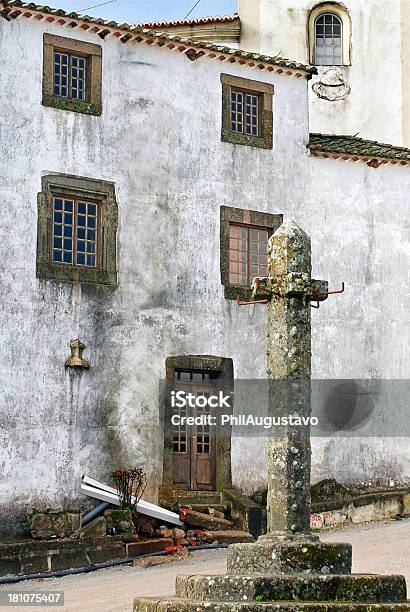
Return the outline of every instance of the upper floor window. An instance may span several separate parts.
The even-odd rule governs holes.
[[[102,109],[102,46],[81,41],[48,34],[44,34],[43,92],[43,105],[59,109],[73,111],[93,115],[101,115]]]
[[[250,225],[244,225],[230,224],[229,268],[229,280],[232,285],[250,286],[254,277],[263,277],[267,275],[267,247],[268,239],[271,234],[271,230],[266,228],[260,228]]]
[[[267,249],[269,237],[281,224],[283,220],[283,215],[223,206],[221,207],[220,234],[221,280],[224,287],[225,299],[235,299],[238,294],[245,300],[251,297],[251,285],[253,278],[267,276]]]
[[[271,84],[246,79],[225,74],[221,74],[222,92],[222,141],[264,148],[272,148],[273,132],[273,115],[272,108],[274,88]]]
[[[334,2],[325,2],[314,7],[310,13],[309,20],[309,31],[310,63],[317,65],[331,66],[346,65],[350,65],[350,56],[351,24],[350,17],[345,7]]]
[[[54,51],[54,73],[53,77],[54,89],[54,95],[75,100],[86,100],[86,88],[87,62],[86,58],[58,51]]]
[[[256,136],[260,136],[260,126],[261,122],[259,117],[261,108],[260,99],[260,95],[237,89],[231,89],[231,126],[232,132]]]
[[[91,283],[115,285],[117,281],[116,274],[116,251],[117,207],[113,183],[68,175],[56,174],[42,177],[42,190],[38,197],[38,226],[37,277],[58,281],[75,281]]]
[[[86,201],[82,199],[55,196],[53,202],[52,261],[70,265],[96,267],[101,248],[98,218],[99,214],[99,203]]]
[[[337,15],[330,13],[324,13],[317,18],[315,22],[315,65],[340,65],[342,62],[342,36],[343,28],[341,20]]]

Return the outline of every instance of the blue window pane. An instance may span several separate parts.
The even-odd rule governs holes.
[[[63,226],[61,225],[54,225],[54,234],[57,236],[62,236],[62,232]]]
[[[76,90],[72,90],[71,96],[73,99],[77,99],[77,92]]]
[[[85,236],[86,232],[85,228],[78,228],[77,231],[77,237],[80,239],[85,239]]]
[[[54,202],[54,206],[55,210],[62,210],[63,204],[62,200],[60,199],[55,199]]]
[[[54,95],[59,95],[60,92],[59,87],[60,86],[54,86]]]
[[[80,265],[85,265],[85,254],[83,253],[77,253],[77,264]]]
[[[85,68],[85,59],[79,59],[79,64],[80,68]]]
[[[96,218],[94,217],[89,217],[88,220],[88,227],[91,228],[95,228],[96,226]]]
[[[59,53],[55,53],[54,56],[55,61],[56,63],[60,63],[60,55]]]
[[[54,248],[62,248],[62,238],[54,238]]]
[[[63,75],[67,75],[68,73],[68,67],[66,66],[61,66],[61,72]]]
[[[66,76],[62,76],[61,79],[61,85],[66,86],[67,86],[67,84],[68,80]]]
[[[90,266],[95,266],[95,256],[93,255],[87,255],[87,265]]]
[[[93,204],[88,204],[88,214],[91,215],[95,216],[96,214],[96,206]]]
[[[78,63],[78,61],[76,57],[72,57],[72,65],[73,67],[77,67]]]
[[[78,213],[81,214],[86,214],[86,204],[82,203],[78,203]]]
[[[67,96],[67,89],[66,87],[62,87],[61,90],[61,96]]]
[[[72,256],[71,252],[64,252],[63,259],[64,263],[72,263]]]
[[[62,223],[62,213],[60,212],[55,211],[54,214],[54,222],[58,223]]]
[[[55,75],[54,78],[54,84],[57,85],[60,83],[60,79],[59,75]]]
[[[252,130],[253,135],[257,135],[257,128],[255,127],[253,127]]]
[[[68,65],[68,56],[66,55],[62,55],[61,58],[61,63],[66,65],[67,63]]]
[[[72,71],[72,77],[77,77],[78,75],[78,70],[75,68],[73,68]]]
[[[65,200],[65,211],[70,212],[72,212],[73,208],[73,203],[74,202]]]
[[[79,70],[79,77],[80,79],[84,79],[84,70]]]
[[[77,243],[77,250],[80,252],[85,252],[85,242],[80,240]]]
[[[72,240],[70,239],[64,239],[64,249],[67,250],[71,251],[72,249]]]
[[[72,237],[72,234],[73,230],[72,226],[65,226],[64,229],[64,236],[67,237]]]
[[[60,251],[54,251],[53,254],[53,261],[61,262],[62,260],[62,252]]]
[[[84,227],[86,226],[86,217],[82,215],[78,215],[78,225]]]
[[[87,240],[95,240],[95,230],[88,230],[87,233]]]
[[[73,88],[77,88],[78,86],[78,79],[74,78],[72,78],[72,86]]]
[[[68,212],[65,212],[64,217],[64,223],[71,226],[73,217],[72,213]]]
[[[95,243],[91,242],[88,242],[87,245],[87,252],[90,253],[94,253],[95,251]]]

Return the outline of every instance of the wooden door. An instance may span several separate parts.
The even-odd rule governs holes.
[[[188,490],[215,490],[215,437],[213,432],[214,428],[207,423],[193,425],[181,424],[173,427],[172,435],[173,449],[173,483],[175,487]],[[192,394],[196,397],[201,396],[209,397],[214,392],[213,380],[208,372],[179,370],[175,372],[174,390]],[[203,407],[194,406],[174,407],[173,414],[177,414],[181,417],[199,417],[209,415],[213,416],[213,410],[207,405]]]

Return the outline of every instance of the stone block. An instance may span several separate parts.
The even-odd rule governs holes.
[[[137,598],[134,602],[133,612],[277,612],[395,612],[410,612],[410,603],[393,604],[377,603],[348,603],[316,602],[312,603],[304,602],[258,602],[254,601],[230,602],[207,602],[190,599],[170,598],[161,600],[157,598]]]
[[[162,539],[154,539],[142,541],[126,544],[126,551],[127,557],[135,557],[160,551],[163,551],[166,547],[175,545],[173,539],[169,538],[164,538]]]
[[[172,555],[163,555],[150,557],[146,557],[132,561],[134,567],[145,568],[161,565],[168,564],[178,561],[187,560],[189,556],[188,550],[182,550]]]
[[[22,573],[22,567],[19,557],[0,557],[0,576],[17,575]]]
[[[103,544],[87,547],[87,554],[92,564],[98,563],[102,563],[113,560],[125,558],[126,556],[125,545],[121,542],[111,542],[110,538],[106,538],[106,542]]]
[[[406,598],[406,584],[403,576],[349,575],[331,575],[285,576],[276,575],[266,576],[235,576],[231,575],[219,576],[210,576],[178,576],[176,583],[176,596],[203,601],[233,602],[238,601],[316,601],[385,603],[404,602]]]
[[[247,532],[240,531],[236,530],[229,530],[227,531],[206,531],[202,532],[202,536],[204,540],[208,543],[212,543],[217,542],[221,544],[228,544],[248,542],[253,542],[254,539],[252,535]]]
[[[49,571],[48,562],[48,555],[43,553],[41,554],[36,554],[21,558],[21,574],[29,574],[40,573]]]
[[[49,509],[40,510],[32,508],[27,514],[28,523],[30,532],[33,538],[38,539],[64,538],[72,535],[80,526],[80,511]]]
[[[189,525],[195,527],[197,527],[209,530],[227,530],[233,528],[233,523],[225,519],[217,518],[204,513],[197,512],[188,508],[180,508],[180,519]]]
[[[50,555],[51,565],[50,571],[58,571],[75,568],[80,568],[89,566],[90,564],[85,548],[80,549],[74,549],[56,550]]]
[[[131,534],[135,532],[135,527],[133,521],[132,511],[129,509],[120,508],[116,509],[109,509],[104,512],[104,516],[106,521],[108,530],[114,529],[116,534],[127,533]]]
[[[83,539],[94,539],[102,537],[106,535],[107,529],[107,525],[106,521],[104,517],[100,516],[95,519],[83,527],[80,528],[76,534],[76,537]]]
[[[327,543],[306,541],[279,541],[274,542],[249,544],[234,544],[228,548],[227,563],[228,573],[244,575],[255,573],[263,573],[278,572],[287,574],[300,573],[339,574],[351,574],[352,548],[350,544]]]

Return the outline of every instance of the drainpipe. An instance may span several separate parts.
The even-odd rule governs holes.
[[[109,502],[102,502],[96,506],[90,511],[82,517],[81,522],[81,527],[85,526],[98,516],[106,509],[111,505]]]

